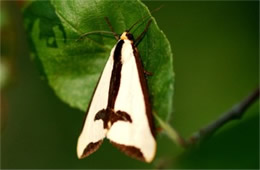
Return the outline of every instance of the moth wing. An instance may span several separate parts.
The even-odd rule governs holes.
[[[112,69],[113,69],[113,61],[114,47],[111,51],[110,56],[101,75],[93,96],[92,97],[89,107],[86,113],[86,116],[82,131],[78,139],[77,148],[77,154],[78,158],[83,158],[89,155],[97,150],[101,144],[103,139],[106,135],[107,129],[104,129],[103,123],[102,119],[98,120],[94,120],[97,113],[102,110],[107,108],[109,87]]]
[[[131,118],[132,122],[126,121],[118,121],[114,122],[107,133],[107,137],[111,142],[113,144],[128,155],[137,159],[148,162],[152,161],[155,155],[156,149],[156,141],[154,135],[151,109],[150,108],[148,92],[143,70],[139,54],[136,49],[134,53],[133,47],[129,40],[125,40],[122,50],[122,65],[120,85],[118,94],[115,103],[115,112],[120,111],[126,112]]]

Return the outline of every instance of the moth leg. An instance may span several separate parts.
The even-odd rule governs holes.
[[[152,76],[153,74],[154,73],[144,70],[144,74],[147,76]]]
[[[119,36],[118,35],[114,30],[110,21],[107,16],[106,18],[105,16],[105,19],[111,31],[112,33],[113,31],[113,34],[116,40],[119,40]]]
[[[135,46],[139,46],[138,45],[144,37],[145,33],[147,32],[150,25],[152,21],[151,19],[150,19],[147,24],[143,32],[136,38],[135,42]]]
[[[157,126],[156,131],[157,134],[163,132],[163,128],[159,127],[158,128]]]

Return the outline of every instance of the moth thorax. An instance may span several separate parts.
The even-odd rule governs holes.
[[[132,44],[130,40],[124,40],[124,42],[125,42],[121,52],[122,54],[121,58],[121,62],[124,63],[130,60],[134,57],[133,53],[133,49]]]

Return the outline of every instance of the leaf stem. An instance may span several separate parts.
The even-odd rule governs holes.
[[[162,120],[155,112],[154,115],[154,116],[157,121],[160,125],[161,127],[169,138],[175,143],[180,146],[185,147],[186,145],[186,143],[184,139],[180,136],[176,130],[167,123]]]

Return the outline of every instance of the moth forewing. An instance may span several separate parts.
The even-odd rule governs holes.
[[[146,88],[146,84],[141,84],[144,82],[139,80],[141,77],[144,78],[144,76],[138,74],[143,74],[143,68],[139,67],[140,63],[136,64],[141,60],[137,60],[134,52],[135,50],[133,44],[128,40],[124,40],[124,44],[122,50],[122,62],[121,79],[119,91],[115,103],[115,111],[121,110],[127,113],[131,116],[132,122],[125,122],[121,121],[115,122],[108,132],[107,137],[109,139],[114,143],[118,144],[118,148],[122,150],[128,154],[128,155],[144,161],[149,162],[153,159],[156,149],[156,142],[151,129],[148,118],[147,114],[152,114],[146,111],[150,111],[148,103],[150,101],[144,101],[148,98],[145,98],[146,92],[143,88]]]
[[[101,120],[95,120],[96,113],[103,109],[106,109],[108,100],[109,85],[111,77],[111,74],[113,66],[113,58],[115,46],[111,51],[110,56],[101,75],[98,83],[94,92],[88,109],[86,113],[85,121],[83,125],[82,131],[78,139],[77,148],[77,154],[78,158],[83,158],[87,156],[97,150],[106,134],[107,130],[107,129],[104,128],[104,122]]]

